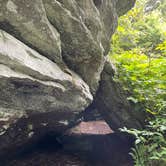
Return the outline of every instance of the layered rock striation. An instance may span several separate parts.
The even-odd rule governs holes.
[[[78,120],[79,114],[87,108],[92,102],[111,126],[115,129],[125,126],[130,127],[140,127],[140,122],[130,108],[128,103],[126,107],[126,97],[119,97],[120,88],[113,81],[111,62],[106,61],[110,45],[110,40],[117,26],[118,17],[128,11],[134,4],[135,0],[61,0],[37,0],[33,1],[27,0],[0,0],[0,155],[6,154],[9,150],[20,146],[33,138],[37,139],[41,135],[50,130],[60,133],[67,129]]]

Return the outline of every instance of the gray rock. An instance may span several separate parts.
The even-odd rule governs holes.
[[[21,0],[1,0],[0,6],[1,10],[0,15],[0,28],[8,32],[32,48],[33,48],[43,55],[47,57],[62,66],[63,66],[62,56],[68,66],[82,77],[85,82],[90,86],[91,91],[94,96],[98,87],[98,83],[100,79],[100,75],[103,69],[105,59],[104,55],[107,55],[110,47],[110,39],[117,25],[117,11],[123,11],[123,13],[134,4],[126,0],[123,4],[120,0],[116,2],[111,0],[107,0],[103,1],[99,0],[74,0],[70,1],[60,0],[41,0],[33,2],[25,1],[23,4]],[[62,51],[60,50],[62,45]]]
[[[60,63],[62,58],[61,55],[61,43],[59,34],[56,30],[49,22],[46,15],[45,9],[43,5],[42,0],[35,1],[17,0],[0,0],[0,28],[6,31],[11,34],[17,38],[21,41],[25,43],[32,48],[33,48],[45,56],[54,61]]]
[[[50,120],[54,121],[55,127],[59,126],[61,128],[66,128],[76,113],[77,114],[82,111],[89,105],[92,100],[92,96],[87,85],[78,75],[71,71],[66,67],[66,73],[58,66],[51,61],[30,48],[12,36],[1,30],[0,33],[0,101],[0,123],[2,123],[1,130],[1,135],[8,133],[8,128],[10,128],[9,131],[11,131],[10,125],[14,125],[18,121],[23,118],[25,118],[27,122],[35,115],[38,122],[36,128],[45,123],[49,125]],[[22,135],[22,133],[25,138],[25,134],[14,129],[15,131],[14,135]],[[4,144],[4,141],[0,141],[3,145],[9,146],[9,144]],[[45,118],[39,118],[43,115],[45,115]],[[22,126],[20,126],[20,130],[22,130]],[[4,146],[0,146],[0,150]],[[15,145],[18,144],[14,141]],[[30,123],[34,126],[32,122]],[[49,116],[48,118],[47,113]]]
[[[14,151],[15,147],[19,147],[33,139],[37,139],[42,135],[52,129],[55,133],[61,133],[69,127],[71,123],[76,123],[76,115],[87,108],[95,97],[95,101],[98,108],[108,123],[116,129],[125,125],[129,127],[141,126],[136,114],[131,113],[125,100],[125,95],[123,98],[120,89],[112,79],[112,67],[106,62],[106,57],[109,51],[111,37],[117,26],[118,15],[125,14],[133,5],[135,0],[69,0],[40,0],[36,1],[20,0],[0,0],[0,128],[0,156],[8,153],[9,149]]]
[[[94,0],[94,2],[100,14],[101,19],[103,23],[102,30],[103,30],[103,34],[101,38],[101,41],[104,48],[104,55],[107,55],[109,51],[110,47],[110,41],[111,37],[113,34],[117,26],[117,21],[118,17],[116,8],[116,4],[114,0]]]
[[[137,111],[135,110],[135,106],[131,106],[120,84],[116,82],[113,80],[114,76],[114,71],[112,66],[110,62],[108,60],[105,64],[105,66],[101,76],[100,86],[97,93],[95,97],[94,103],[92,104],[94,109],[96,108],[112,129],[116,131],[118,129],[123,127],[134,128],[142,128],[144,124],[144,120],[145,116],[144,112],[141,110]]]
[[[69,1],[61,0],[57,1],[51,0],[43,0],[43,1],[49,21],[54,25],[60,34],[61,38],[62,46],[62,55],[64,59],[68,66],[80,75],[90,87],[94,95],[98,87],[98,82],[100,78],[100,74],[103,69],[104,62],[104,58],[103,54],[104,50],[101,42],[102,28],[102,24],[99,13],[96,8],[92,0],[87,0]]]

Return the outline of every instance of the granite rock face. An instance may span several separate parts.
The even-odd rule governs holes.
[[[44,6],[43,5],[42,0],[35,1],[10,0],[0,0],[0,10],[1,8],[0,17],[0,28],[4,30],[12,35],[32,48],[33,48],[45,56],[54,61],[59,62],[61,59],[61,46],[59,33],[57,31],[50,23],[47,18]]]
[[[111,37],[117,26],[118,17],[128,11],[134,4],[134,0],[70,0],[40,0],[36,1],[24,0],[0,0],[0,128],[0,155],[9,150],[18,147],[27,142],[33,137],[37,137],[51,129],[57,133],[62,132],[70,126],[70,122],[74,123],[76,115],[83,111],[92,103],[94,97],[101,112],[110,119],[106,118],[108,122],[111,120],[114,128],[123,127],[126,123],[129,126],[139,126],[139,122],[135,121],[132,114],[124,107],[122,111],[118,106],[120,100],[122,108],[126,101],[125,97],[114,100],[119,92],[113,93],[114,87],[116,84],[112,86],[112,80],[106,79],[103,75],[107,66],[106,57],[109,51]],[[115,102],[113,105],[105,103],[109,100]],[[108,91],[106,85],[101,82],[105,81],[108,86]],[[95,93],[101,89],[105,89],[99,93]]]
[[[55,63],[41,55],[37,52],[27,46],[6,32],[1,30],[0,33],[0,99],[0,121],[1,129],[0,133],[3,137],[0,137],[0,142],[1,148],[6,145],[9,146],[11,144],[17,145],[17,140],[15,143],[15,139],[18,134],[21,138],[21,142],[23,142],[23,137],[30,137],[37,132],[33,132],[37,129],[35,128],[40,128],[43,126],[48,127],[50,124],[56,128],[55,132],[60,132],[68,125],[70,121],[74,119],[74,115],[75,115],[84,110],[91,102],[93,97],[90,92],[87,84],[76,74],[68,69],[67,67],[62,69]],[[22,121],[18,127],[11,127],[15,124],[21,120]],[[14,133],[11,133],[11,128],[13,128]],[[25,123],[20,119],[23,119],[27,122]],[[31,127],[31,129],[28,128],[29,124]],[[10,135],[9,139],[5,138]],[[4,152],[3,148],[0,152]],[[27,127],[24,127],[25,124]],[[10,141],[6,143],[6,141]],[[65,68],[66,72],[64,70]]]

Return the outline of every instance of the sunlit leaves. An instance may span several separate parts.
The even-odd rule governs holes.
[[[112,55],[112,57],[115,61],[116,65],[120,71],[117,76],[118,76],[119,80],[125,84],[125,85],[130,87],[133,91],[133,97],[138,99],[141,102],[147,103],[146,105],[148,110],[154,110],[158,113],[158,108],[157,110],[156,105],[162,102],[162,98],[166,95],[164,90],[166,89],[166,58],[162,57],[158,58],[150,58],[144,54],[140,54],[140,52],[139,51],[136,55],[136,50],[132,50],[134,51],[124,51],[120,54],[116,54]],[[154,98],[155,100],[155,105],[154,102]],[[150,111],[153,112],[155,111]]]
[[[111,59],[115,64],[117,68],[117,71],[114,79],[122,84],[128,95],[128,101],[136,105],[143,104],[145,109],[149,116],[147,120],[149,123],[145,130],[141,130],[131,129],[124,128],[123,131],[127,132],[134,135],[136,137],[135,148],[134,147],[131,154],[135,162],[135,166],[158,166],[156,165],[165,166],[166,164],[166,19],[164,14],[165,9],[163,8],[166,4],[166,0],[163,0],[163,6],[162,5],[158,8],[147,14],[144,13],[144,8],[145,0],[138,0],[136,6],[137,7],[132,10],[126,15],[122,17],[119,21],[119,26],[116,33],[113,37],[112,46],[112,51],[110,54]],[[151,119],[152,116],[155,119]]]

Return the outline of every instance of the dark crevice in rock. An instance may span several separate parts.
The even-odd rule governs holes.
[[[103,120],[103,118],[101,114],[98,110],[94,104],[94,102],[88,106],[82,114],[83,120],[86,121],[90,121]]]
[[[97,8],[102,4],[102,0],[93,0],[94,3]]]
[[[60,138],[59,138],[60,136],[52,131],[51,131],[47,133],[41,138],[40,139],[37,143],[36,145],[36,149],[40,150],[38,151],[43,151],[48,152],[46,151],[50,152],[54,152],[58,150],[63,148],[63,144]]]
[[[15,123],[8,128],[5,132],[5,134],[0,137],[0,148],[1,146],[0,155],[0,164],[3,160],[7,161],[11,159],[11,158],[20,157],[20,155],[32,150],[39,146],[44,149],[44,146],[46,138],[48,138],[48,145],[46,146],[53,145],[51,146],[57,145],[58,141],[58,139],[54,141],[51,141],[51,138],[56,138],[54,137],[60,136],[68,129],[73,127],[79,123],[80,123],[80,115],[72,116],[69,115],[71,114],[66,112],[65,113],[60,111],[59,114],[46,113],[40,114],[40,117],[38,114],[31,116],[27,118],[23,117],[20,119]],[[70,116],[70,122],[69,120],[67,127],[63,120]],[[28,110],[29,112],[32,110]]]

